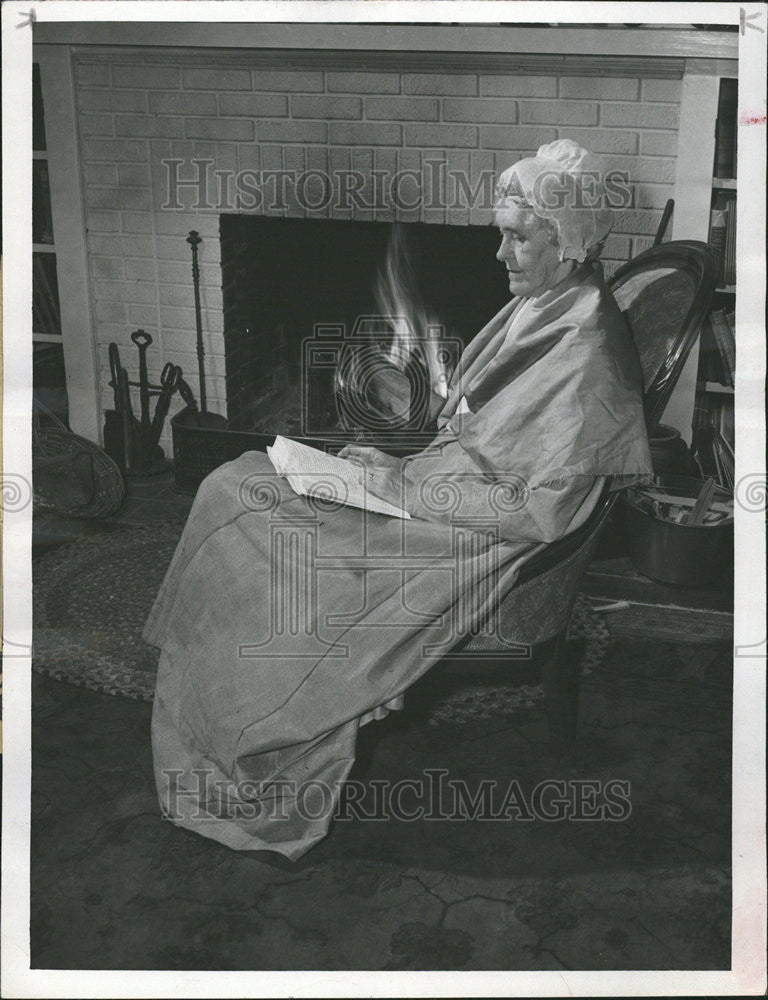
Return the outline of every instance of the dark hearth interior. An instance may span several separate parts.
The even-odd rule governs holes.
[[[377,333],[385,349],[392,338],[392,328],[380,320],[381,309],[376,300],[377,277],[387,258],[394,227],[386,223],[225,215],[220,218],[228,415],[231,429],[297,436],[335,431],[340,423],[334,396],[334,372],[342,350]],[[494,259],[500,237],[492,226],[458,226],[413,223],[404,225],[401,232],[410,264],[410,275],[403,274],[405,298],[420,298],[424,314],[442,329],[444,336],[464,345],[510,298],[504,270]],[[306,406],[302,412],[302,355],[304,360]],[[320,353],[310,351],[311,342],[323,345]]]

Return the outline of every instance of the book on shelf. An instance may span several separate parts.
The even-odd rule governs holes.
[[[712,428],[703,428],[697,433],[694,448],[695,458],[703,478],[713,477],[722,487],[732,490],[734,485],[734,459],[733,452],[725,438],[718,432]]]
[[[735,363],[735,341],[732,312],[722,309],[713,309],[703,323],[700,338],[700,354],[698,378],[699,383],[713,383],[728,387],[734,387]]]
[[[725,246],[724,277],[725,285],[734,285],[736,281],[736,198],[728,198]]]
[[[720,373],[719,364],[719,353],[714,338],[709,317],[705,317],[700,333],[700,344],[698,378],[699,385],[706,383],[716,382]]]
[[[715,178],[735,178],[737,169],[737,125],[738,103],[738,79],[725,78],[720,81],[717,116],[715,131],[715,153],[714,174]]]
[[[718,286],[735,284],[736,277],[735,262],[736,208],[736,196],[734,191],[721,191],[716,192],[713,202],[710,217],[710,224],[708,241],[712,247],[718,251],[721,259],[721,269],[718,279]]]
[[[734,484],[734,474],[735,470],[733,454],[729,449],[724,437],[720,432],[715,431],[713,435],[713,441],[716,460],[719,471],[719,480],[722,485],[727,487],[729,490],[733,490]]]
[[[734,451],[735,429],[735,413],[733,403],[721,402],[721,407],[718,416],[718,423],[719,429],[732,456]]]
[[[727,213],[720,197],[716,196],[711,210],[709,236],[708,243],[718,252],[720,259],[720,268],[718,274],[717,285],[722,284],[724,277],[725,245],[726,241]]]
[[[709,321],[720,360],[719,373],[710,381],[717,381],[725,385],[734,386],[735,364],[735,335],[730,312],[723,309],[715,309],[710,312]]]
[[[693,444],[693,453],[702,478],[714,477],[719,483],[720,479],[714,453],[713,439],[714,433],[711,427],[700,427],[694,431]]]
[[[734,446],[734,410],[732,397],[712,397],[700,393],[694,410],[692,450],[703,477],[713,476],[722,486],[733,490],[735,465]]]

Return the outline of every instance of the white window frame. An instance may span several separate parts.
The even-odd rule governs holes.
[[[33,325],[33,343],[49,343],[62,344],[62,334],[48,334],[36,331]],[[44,253],[49,254],[55,257],[57,253],[57,248],[55,242],[55,229],[54,232],[54,243],[32,243],[32,253]],[[47,150],[37,150],[33,149],[32,154],[33,161],[37,160],[48,161],[49,154]],[[50,201],[50,191],[49,193],[49,203]]]
[[[41,44],[34,47],[34,61],[39,64],[46,133],[46,148],[55,246],[32,247],[56,252],[61,326],[61,337],[33,334],[33,341],[62,342],[70,427],[76,433],[94,442],[101,443],[98,366],[88,279],[86,234],[78,148],[75,95],[70,50],[68,45]]]

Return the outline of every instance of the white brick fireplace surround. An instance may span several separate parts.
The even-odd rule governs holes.
[[[106,344],[116,340],[133,378],[138,357],[129,336],[138,326],[151,333],[150,376],[156,380],[165,361],[180,363],[196,392],[195,321],[189,247],[184,239],[191,228],[201,233],[201,286],[210,408],[225,414],[223,322],[218,226],[222,211],[367,220],[465,224],[489,222],[488,214],[466,204],[399,206],[386,199],[370,208],[376,176],[390,177],[401,170],[434,177],[442,161],[448,173],[461,171],[473,189],[484,172],[496,172],[550,140],[567,136],[602,154],[631,177],[632,204],[621,209],[604,255],[609,270],[651,245],[666,199],[676,197],[675,225],[667,237],[706,238],[706,225],[690,213],[686,190],[698,169],[689,151],[678,153],[678,137],[686,125],[687,82],[696,76],[700,103],[702,82],[722,69],[722,54],[736,57],[733,37],[701,32],[504,28],[455,29],[426,27],[195,25],[41,25],[37,28],[35,58],[41,66],[57,242],[68,250],[59,270],[72,429],[97,441],[105,409],[112,405]],[[291,178],[361,174],[365,182],[350,196],[308,211],[305,200],[319,197],[309,184],[303,204],[292,182],[284,184],[284,203],[276,205],[262,172],[288,171]],[[243,177],[262,184],[262,204],[236,197]],[[179,183],[169,202],[169,182],[190,182],[204,175],[208,186]]]

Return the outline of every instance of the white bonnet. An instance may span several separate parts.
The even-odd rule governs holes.
[[[505,170],[499,177],[496,188],[497,207],[507,201],[514,203],[520,191],[537,216],[552,222],[557,233],[561,259],[573,259],[581,263],[587,258],[589,249],[601,245],[613,226],[613,213],[609,205],[606,183],[607,168],[603,159],[568,139],[562,139],[540,146],[535,157],[522,159]]]

